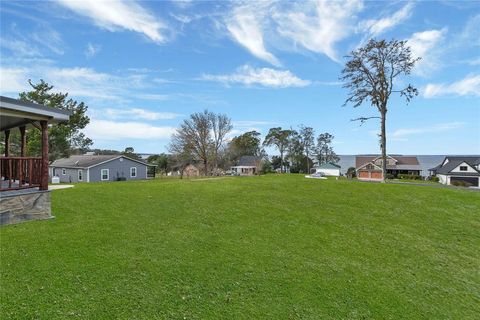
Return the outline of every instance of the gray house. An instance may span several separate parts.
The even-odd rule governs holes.
[[[252,175],[259,174],[261,170],[263,162],[263,158],[256,156],[242,156],[238,161],[236,165],[231,167],[232,171],[239,175]]]
[[[53,162],[49,167],[49,171],[50,177],[58,177],[61,182],[71,183],[78,182],[91,182],[108,181],[131,180],[141,180],[155,177],[155,166],[147,163],[143,161],[127,157],[123,155],[75,155],[68,158],[59,159]]]

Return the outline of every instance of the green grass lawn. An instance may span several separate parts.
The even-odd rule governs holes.
[[[158,179],[154,181],[78,184],[74,188],[52,191],[54,220],[30,222],[0,228],[1,242],[1,319],[302,319],[478,319],[480,311],[480,192],[465,190],[394,184],[364,183],[352,181],[306,179],[299,175],[273,176],[195,180]]]

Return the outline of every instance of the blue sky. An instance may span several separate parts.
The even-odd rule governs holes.
[[[88,104],[91,123],[85,130],[99,148],[122,149],[132,145],[137,152],[151,153],[164,152],[175,127],[190,114],[205,109],[228,114],[233,120],[235,134],[255,129],[265,134],[271,126],[295,127],[301,124],[312,126],[318,133],[329,132],[335,135],[335,151],[340,154],[378,153],[378,122],[372,120],[362,126],[349,119],[375,115],[375,109],[367,104],[358,108],[342,107],[346,93],[338,79],[345,61],[343,57],[371,37],[408,40],[414,54],[423,58],[409,79],[400,79],[399,84],[410,82],[420,90],[420,95],[408,105],[398,97],[391,100],[387,119],[388,152],[407,154],[480,154],[480,2],[409,2],[405,1],[389,2],[345,1],[296,2],[130,1],[62,1],[1,2],[0,83],[1,94],[14,97],[27,88],[27,80],[43,79],[74,98]]]

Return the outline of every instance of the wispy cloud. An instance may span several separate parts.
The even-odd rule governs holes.
[[[253,85],[258,84],[267,87],[281,88],[292,87],[302,87],[310,85],[310,81],[301,79],[296,76],[287,70],[279,70],[268,68],[254,68],[248,65],[243,66],[238,68],[235,73],[226,75],[217,75],[205,74],[200,78],[204,80],[217,81],[226,84],[233,84],[237,83],[247,85]]]
[[[399,141],[407,141],[408,136],[422,134],[433,133],[437,133],[449,131],[459,129],[465,126],[465,122],[451,122],[449,123],[445,123],[433,125],[433,126],[417,128],[404,128],[398,129],[394,131],[388,135],[389,139]]]
[[[439,57],[443,50],[441,46],[447,32],[447,28],[440,29],[434,29],[415,33],[408,39],[407,44],[411,49],[413,57],[421,57],[421,60],[419,61],[414,69],[414,73],[418,75],[426,76],[441,66],[440,58]]]
[[[59,32],[45,25],[36,25],[33,32],[28,32],[24,30],[20,30],[14,23],[7,32],[2,32],[2,36],[0,40],[0,46],[11,51],[12,55],[17,58],[22,57],[41,57],[53,53],[56,55],[63,55],[65,51],[66,46]]]
[[[277,30],[280,35],[292,41],[295,46],[299,46],[316,53],[321,53],[335,61],[340,61],[334,46],[340,41],[347,37],[354,29],[354,24],[356,14],[362,10],[363,6],[362,1],[352,0],[346,1],[330,1],[304,2],[295,5],[293,9],[285,9],[281,7],[276,7],[273,16],[274,20],[278,25]]]
[[[94,56],[101,50],[101,46],[99,45],[93,44],[89,42],[87,45],[85,50],[84,53],[87,58],[90,58]]]
[[[141,122],[132,122],[134,121],[124,122],[92,119],[89,125],[85,129],[84,131],[86,135],[96,141],[110,141],[128,139],[148,140],[151,139],[168,139],[176,130],[176,128],[168,126],[156,126]]]
[[[99,0],[85,0],[81,1],[69,0],[57,0],[59,4],[75,12],[80,15],[90,18],[98,26],[109,31],[127,30],[137,32],[143,34],[151,40],[157,43],[163,43],[167,41],[166,33],[168,29],[166,23],[156,17],[149,11],[136,1],[116,0],[107,1]]]
[[[66,68],[61,68],[55,67],[50,64],[42,64],[34,61],[30,63],[30,67],[1,67],[2,79],[8,79],[8,81],[0,81],[0,91],[3,93],[17,93],[25,90],[29,90],[28,79],[32,79],[33,82],[43,79],[50,84],[54,85],[55,90],[62,92],[68,92],[70,96],[77,98],[84,97],[105,100],[125,100],[133,89],[145,86],[142,75],[125,73],[127,74],[116,75],[99,72],[93,69],[80,67]]]
[[[444,83],[438,84],[429,84],[424,88],[423,93],[424,98],[432,98],[442,96],[447,96],[451,95],[456,96],[480,96],[480,75],[470,74],[461,80],[448,84]]]
[[[360,28],[365,31],[369,33],[368,37],[375,37],[391,29],[406,20],[411,16],[414,6],[413,2],[409,2],[400,9],[390,16],[377,19],[371,19],[360,22]]]
[[[265,3],[260,2],[258,3],[252,3],[234,8],[232,15],[227,18],[226,22],[226,26],[233,39],[248,50],[255,56],[276,66],[280,65],[279,60],[271,53],[266,49],[264,41],[262,26],[262,21],[264,21],[265,13]]]
[[[163,120],[174,119],[181,116],[180,114],[169,112],[155,112],[139,108],[119,109],[108,108],[105,110],[103,110],[106,117],[110,119],[129,119],[150,120],[150,121],[157,120]]]
[[[477,14],[468,20],[459,38],[459,39],[462,43],[466,43],[470,45],[476,46],[480,46],[480,31],[479,33],[480,27],[480,14]]]

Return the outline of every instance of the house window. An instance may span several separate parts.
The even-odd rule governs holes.
[[[109,169],[102,169],[101,172],[101,179],[102,181],[109,180]]]
[[[466,166],[460,166],[460,171],[468,171],[468,167]]]
[[[78,181],[83,181],[83,170],[78,170]]]
[[[66,169],[64,168],[62,168],[62,175],[66,175]]]
[[[136,177],[137,175],[137,168],[135,167],[131,167],[130,170],[130,177]]]

